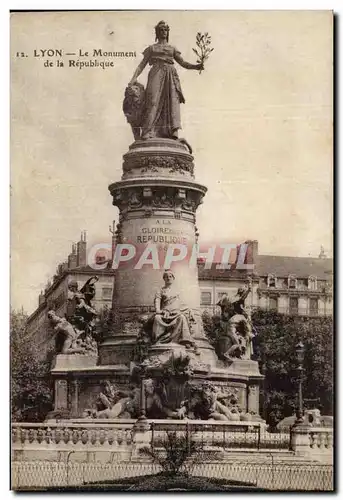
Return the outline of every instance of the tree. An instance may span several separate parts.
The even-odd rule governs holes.
[[[28,337],[26,329],[27,315],[23,312],[11,311],[10,318],[10,337],[11,359],[11,399],[12,419],[15,421],[26,421],[37,422],[42,421],[52,406],[52,390],[50,376],[51,355],[45,362],[40,361],[36,347]]]
[[[254,341],[255,359],[259,361],[261,369],[265,368],[265,391],[266,395],[265,408],[268,423],[273,426],[284,417],[294,414],[297,405],[298,375],[297,368],[298,364],[295,349],[300,339],[304,345],[304,371],[303,394],[305,399],[318,399],[318,404],[323,414],[332,414],[333,378],[333,322],[332,317],[312,317],[293,315],[286,315],[271,311],[259,310],[254,311],[252,318],[253,323],[258,333]]]

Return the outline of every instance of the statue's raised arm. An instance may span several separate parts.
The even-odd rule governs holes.
[[[143,58],[134,73],[125,92],[125,97],[123,107],[124,113],[132,127],[135,139],[149,139],[158,137],[178,139],[178,131],[181,127],[180,112],[180,104],[185,102],[177,72],[174,65],[174,61],[178,62],[184,69],[204,70],[203,62],[192,64],[183,60],[179,51],[173,46],[169,44],[169,27],[164,21],[160,21],[155,28],[156,39],[154,44],[147,47],[143,53]],[[148,77],[146,89],[136,80],[145,68],[148,63],[151,67]]]

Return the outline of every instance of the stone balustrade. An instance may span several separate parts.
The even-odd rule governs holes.
[[[317,450],[323,452],[330,452],[333,448],[333,428],[317,427],[311,429],[309,433],[310,444],[309,445],[312,450]]]
[[[293,427],[291,431],[291,448],[296,455],[312,457],[317,460],[333,461],[333,428],[323,427],[316,427],[306,424],[301,424]]]
[[[52,423],[16,423],[12,424],[12,443],[13,449],[23,449],[23,447],[40,447],[56,445],[58,447],[62,447],[66,445],[70,447],[77,446],[85,446],[96,447],[100,446],[121,447],[129,447],[132,442],[132,431],[135,420],[129,421],[114,422],[104,421],[85,421],[81,423],[68,422]]]
[[[129,460],[132,455],[136,456],[139,445],[146,446],[151,444],[158,447],[164,444],[166,437],[166,432],[172,431],[181,434],[188,433],[194,441],[226,451],[231,450],[291,450],[295,455],[312,456],[318,460],[321,456],[325,460],[333,455],[333,429],[324,427],[298,426],[293,428],[290,433],[283,432],[273,433],[266,431],[265,424],[258,422],[237,422],[182,420],[178,421],[169,420],[145,421],[143,427],[134,420],[78,420],[36,423],[12,423],[12,449],[17,460],[40,459],[48,454],[55,460],[63,459],[64,455],[71,452],[77,455],[81,453],[84,461],[86,453],[119,453]]]

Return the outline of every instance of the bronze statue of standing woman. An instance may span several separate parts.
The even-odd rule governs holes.
[[[124,100],[124,112],[132,126],[140,127],[140,139],[148,139],[156,137],[178,139],[178,131],[181,127],[180,112],[180,104],[185,102],[177,72],[174,65],[174,60],[186,69],[203,70],[203,63],[193,64],[184,61],[179,51],[173,46],[169,44],[169,27],[164,21],[160,21],[155,28],[156,38],[156,43],[146,48],[143,53],[143,59],[134,73],[126,92],[126,110]],[[137,81],[138,77],[142,72],[148,63],[151,67],[145,91]],[[137,107],[137,101],[142,102],[140,117],[135,116],[135,124],[131,123],[130,118],[133,114],[131,103],[133,99],[133,107]],[[144,104],[143,101],[143,91],[144,93]]]

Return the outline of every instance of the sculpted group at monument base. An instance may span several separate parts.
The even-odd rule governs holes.
[[[259,384],[262,379],[257,362],[251,360],[254,329],[244,303],[252,288],[251,280],[231,299],[224,295],[218,304],[221,313],[216,345],[212,346],[204,332],[201,313],[197,268],[180,261],[163,270],[146,265],[136,269],[133,261],[118,266],[115,271],[112,311],[107,331],[99,336],[97,330],[97,314],[93,306],[97,277],[90,278],[79,290],[77,283],[70,283],[66,318],[59,317],[51,310],[48,317],[56,335],[56,362],[51,372],[55,382],[55,414],[83,419],[190,419],[236,421],[259,420]],[[196,38],[198,62],[194,64],[184,61],[179,50],[169,43],[170,27],[162,20],[155,28],[156,43],[144,49],[142,59],[124,92],[123,112],[132,129],[134,140],[124,157],[122,178],[108,186],[114,204],[120,210],[115,243],[131,243],[144,249],[151,243],[157,244],[159,254],[165,256],[170,244],[196,245],[199,235],[196,220],[196,212],[208,189],[195,181],[195,164],[191,146],[185,138],[180,139],[177,134],[181,128],[180,106],[185,100],[175,62],[183,68],[201,71],[212,49],[210,35],[198,33]],[[150,68],[146,86],[136,81],[148,64]]]

